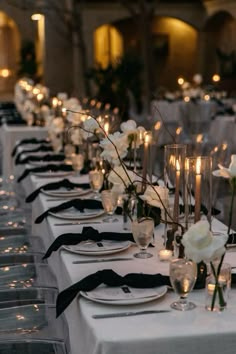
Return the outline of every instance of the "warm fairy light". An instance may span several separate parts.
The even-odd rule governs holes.
[[[196,137],[196,142],[198,143],[202,143],[203,141],[203,134],[198,134]]]
[[[31,20],[36,21],[38,21],[42,18],[42,14],[36,13],[35,13],[31,15]]]
[[[179,85],[183,85],[184,83],[184,79],[181,77],[179,77],[177,81]]]
[[[10,70],[5,68],[0,71],[0,76],[4,78],[6,78],[10,76]]]
[[[44,96],[42,93],[39,93],[37,96],[37,98],[38,102],[42,101]]]
[[[104,125],[104,130],[107,136],[109,133],[109,124],[107,121]]]
[[[35,87],[34,87],[32,92],[34,95],[38,95],[40,92],[39,88]]]
[[[25,90],[28,92],[32,90],[32,86],[28,84],[25,86]]]
[[[58,100],[57,97],[53,97],[52,100],[52,107],[55,108],[56,108],[58,104]]]
[[[185,96],[184,99],[185,102],[189,102],[190,101],[190,97],[189,96]]]
[[[207,101],[211,100],[210,99],[210,96],[207,94],[204,95],[204,100]]]
[[[198,176],[201,172],[201,158],[199,157],[197,157],[196,162],[196,173]]]
[[[221,80],[220,75],[216,74],[215,73],[212,77],[212,81],[215,82],[219,82]]]
[[[155,124],[154,129],[156,130],[160,130],[160,129],[162,125],[163,124],[159,121]],[[141,132],[140,131],[140,133],[141,133]]]
[[[183,129],[182,127],[177,127],[176,131],[176,135],[180,135]]]

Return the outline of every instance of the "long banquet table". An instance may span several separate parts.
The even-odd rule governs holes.
[[[196,309],[186,312],[181,312],[173,310],[167,313],[163,313],[141,316],[101,319],[93,319],[91,315],[133,310],[154,309],[170,309],[170,303],[178,296],[169,289],[166,295],[152,302],[140,305],[124,306],[105,305],[96,303],[79,296],[72,302],[65,312],[69,327],[72,354],[155,354],[174,354],[178,353],[185,354],[209,354],[215,353],[234,354],[236,346],[236,292],[233,288],[230,294],[227,310],[221,313],[211,313],[205,310],[204,306],[205,298],[204,290],[194,290],[189,297],[197,305]],[[88,275],[102,269],[112,269],[122,275],[133,272],[153,274],[157,273],[168,274],[168,262],[160,262],[157,255],[162,243],[163,225],[158,225],[155,230],[156,247],[148,250],[155,256],[146,260],[142,260],[134,258],[130,261],[84,264],[72,264],[74,260],[86,259],[86,256],[74,254],[61,250],[53,253],[48,261],[56,275],[60,292],[64,289]],[[50,207],[59,204],[62,200],[49,201],[50,198],[41,193],[33,203],[32,210],[32,234],[41,236],[47,248],[57,236],[66,232],[81,232],[83,225],[55,226],[55,223],[63,221],[50,216],[40,224],[34,224],[34,218]],[[39,186],[50,181],[46,178],[41,178],[31,175],[22,182],[26,196]],[[118,222],[110,224],[106,223],[91,225],[100,231],[124,232],[120,218]],[[236,266],[235,250],[231,248],[224,260]],[[226,226],[215,220],[213,221],[213,229],[222,232],[226,230]],[[122,253],[122,257],[132,256],[138,248],[134,245]],[[85,182],[87,177],[79,177],[79,182]]]

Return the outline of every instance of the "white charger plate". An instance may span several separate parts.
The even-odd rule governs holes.
[[[86,211],[82,213],[72,207],[72,208],[59,212],[55,213],[51,212],[49,212],[50,215],[60,219],[67,220],[84,220],[96,218],[105,214],[104,210],[93,210],[89,209],[85,210]]]
[[[104,249],[103,247],[99,248],[96,242],[92,241],[86,241],[81,243],[77,245],[63,246],[64,249],[70,252],[83,255],[93,256],[108,255],[116,253],[121,252],[127,249],[132,245],[129,241],[124,241],[120,242],[112,241],[106,240],[108,241],[101,241],[102,244],[104,244]]]
[[[42,189],[41,192],[46,195],[52,197],[66,197],[81,196],[89,194],[92,190],[91,189],[87,189],[85,190],[81,188],[76,188],[72,190],[69,190],[63,189],[47,191]]]
[[[82,291],[81,290],[80,295],[87,299],[97,303],[106,304],[112,305],[112,306],[133,305],[141,304],[153,301],[162,297],[166,294],[168,289],[167,286],[163,286],[159,287],[153,288],[153,291],[155,288],[156,293],[154,296],[146,297],[141,296],[143,297],[133,299],[115,300],[111,298],[106,300],[93,297],[93,291],[87,292]],[[144,290],[146,289],[142,289],[142,291]],[[128,288],[132,289],[131,287]]]

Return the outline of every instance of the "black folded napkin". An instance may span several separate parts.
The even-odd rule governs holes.
[[[40,145],[40,146],[34,149],[21,151],[16,157],[15,160],[15,164],[18,164],[21,159],[21,156],[25,154],[25,153],[29,154],[27,153],[43,152],[46,152],[53,151],[53,148],[51,146],[47,145]]]
[[[91,186],[87,183],[75,183],[71,182],[67,179],[63,179],[63,180],[56,182],[54,182],[43,185],[37,189],[28,196],[25,201],[28,203],[34,201],[35,199],[41,191],[42,189],[47,191],[50,190],[56,190],[62,187],[64,187],[68,190],[72,190],[75,188],[89,189],[90,187]]]
[[[106,269],[97,272],[88,276],[59,293],[56,304],[57,318],[65,310],[77,295],[81,291],[90,291],[102,284],[112,287],[116,287],[124,285],[133,287],[134,288],[152,288],[160,286],[166,285],[170,286],[170,281],[168,276],[164,276],[160,274],[156,274],[152,275],[140,273],[131,273],[124,276],[121,276],[110,269]]]
[[[38,173],[50,171],[55,172],[63,171],[67,172],[73,171],[73,169],[71,165],[67,165],[63,164],[60,165],[50,164],[46,166],[32,168],[26,169],[25,170],[22,174],[17,180],[17,182],[20,182],[25,178],[31,173]]]
[[[211,212],[213,216],[216,215],[220,214],[221,211],[213,207],[212,206]],[[186,213],[185,212],[185,205],[181,204],[180,206],[179,204],[179,210],[180,214]],[[201,212],[205,215],[209,214],[208,213],[208,212],[207,208],[203,205],[201,205]],[[189,207],[189,213],[194,213],[195,209],[195,207],[196,206],[192,205],[190,206]]]
[[[56,251],[63,245],[75,245],[83,241],[90,240],[92,240],[98,242],[103,240],[122,241],[126,241],[135,242],[132,233],[121,233],[107,232],[103,232],[99,233],[99,231],[91,227],[84,227],[81,233],[66,233],[59,236],[58,236],[55,240],[50,246],[46,252],[43,258],[44,259],[49,258],[52,253],[52,252]]]
[[[45,139],[27,138],[29,139],[23,139],[15,145],[14,149],[13,150],[11,156],[14,157],[17,151],[18,147],[22,145],[33,144],[45,144],[49,143],[49,140]]]
[[[65,155],[63,154],[49,154],[45,155],[39,155],[41,156],[30,155],[22,159],[18,159],[15,164],[17,165],[20,164],[26,164],[32,162],[41,162],[39,161],[50,162],[55,161],[55,162],[59,161],[60,162],[64,161],[65,157]]]
[[[230,234],[229,234],[227,242],[227,245],[231,245],[236,244],[236,233],[232,233]]]
[[[78,210],[78,211],[83,212],[85,208],[90,209],[103,209],[103,207],[101,201],[89,199],[72,199],[57,206],[50,208],[46,211],[36,218],[35,222],[36,224],[40,223],[47,217],[50,212],[56,213],[63,210],[73,207]]]

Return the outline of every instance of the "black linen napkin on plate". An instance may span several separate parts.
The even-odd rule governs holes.
[[[71,165],[62,164],[58,165],[52,164],[50,164],[45,166],[32,168],[25,169],[25,170],[22,174],[17,180],[17,182],[20,182],[25,178],[31,173],[36,173],[47,172],[51,171],[52,172],[57,172],[61,171],[68,172],[73,171],[73,169]]]
[[[123,233],[107,232],[103,232],[99,233],[99,231],[89,226],[87,227],[83,227],[83,229],[81,233],[66,233],[59,236],[58,236],[50,246],[46,252],[43,258],[44,259],[48,258],[53,252],[58,250],[62,245],[75,245],[81,242],[85,241],[90,240],[98,242],[103,240],[122,241],[126,241],[135,242],[132,233]]]
[[[19,155],[16,155],[15,162],[15,164],[18,164],[21,159],[21,156],[25,154],[25,153],[29,154],[27,153],[43,152],[46,152],[53,151],[53,148],[50,146],[44,145],[40,145],[40,146],[34,149],[21,151],[21,152],[17,154]]]
[[[170,286],[170,281],[168,276],[164,276],[160,274],[154,274],[154,275],[139,273],[131,273],[124,276],[121,276],[110,269],[105,269],[97,272],[88,276],[59,293],[57,299],[56,306],[57,318],[65,310],[77,295],[81,291],[90,291],[102,284],[104,284],[111,287],[115,287],[125,285],[130,286],[136,288],[152,288],[165,285]]]
[[[50,143],[49,140],[45,139],[42,139],[31,138],[27,139],[23,139],[15,145],[15,146],[12,152],[11,156],[14,157],[17,151],[18,147],[22,145],[33,144],[33,145],[36,144],[46,144]]]
[[[63,210],[73,207],[78,210],[78,211],[83,212],[85,208],[90,209],[103,209],[103,207],[101,201],[89,199],[72,199],[57,206],[50,208],[46,211],[36,218],[35,223],[38,224],[42,222],[48,215],[51,212],[56,213]]]
[[[67,179],[63,179],[63,180],[56,182],[54,182],[43,185],[37,189],[28,196],[27,197],[25,201],[28,203],[34,201],[41,191],[41,190],[45,190],[47,191],[52,190],[56,190],[62,187],[66,188],[69,192],[69,190],[73,190],[75,188],[80,188],[85,190],[90,188],[90,185],[87,183],[74,183],[70,181]]]
[[[227,242],[227,245],[234,245],[235,244],[236,246],[236,233],[233,233],[229,234]]]
[[[45,154],[47,155],[42,155],[38,156],[32,155],[26,156],[26,157],[22,159],[18,159],[15,164],[17,165],[20,164],[26,164],[32,162],[41,162],[39,161],[46,162],[51,162],[55,161],[56,162],[60,162],[64,161],[65,157],[65,155],[63,154]]]

